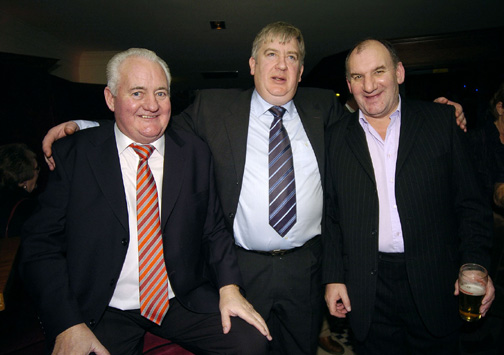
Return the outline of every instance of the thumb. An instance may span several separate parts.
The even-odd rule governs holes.
[[[351,311],[351,305],[350,300],[347,293],[346,292],[341,295],[341,300],[346,310],[349,312]]]
[[[71,135],[78,131],[79,130],[79,126],[74,122],[70,121],[65,125],[64,130],[65,134],[70,135]]]

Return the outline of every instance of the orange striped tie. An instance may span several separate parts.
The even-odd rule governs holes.
[[[137,218],[139,261],[140,307],[142,316],[159,325],[162,321],[167,311],[169,303],[168,292],[168,280],[163,253],[163,245],[161,233],[158,198],[156,184],[150,168],[148,164],[148,160],[155,148],[150,145],[142,145],[130,144],[140,158],[137,173]]]

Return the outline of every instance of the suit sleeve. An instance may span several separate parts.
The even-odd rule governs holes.
[[[344,273],[342,253],[343,248],[342,233],[339,223],[339,208],[336,193],[333,184],[334,183],[333,168],[331,163],[332,159],[332,152],[336,149],[335,146],[338,140],[335,128],[327,130],[326,139],[326,167],[324,195],[323,234],[322,232],[323,253],[322,266],[323,264],[322,284],[333,283],[344,283]]]
[[[212,164],[210,171],[210,191],[207,216],[205,223],[204,244],[205,242],[208,252],[208,262],[216,281],[217,289],[226,285],[233,284],[243,287],[242,283],[241,274],[239,270],[234,243],[234,239],[230,232],[226,228],[216,188]]]
[[[456,214],[458,218],[459,226],[458,232],[460,240],[460,247],[459,251],[461,264],[468,263],[477,263],[483,265],[488,269],[490,265],[490,252],[492,244],[492,233],[493,219],[490,205],[479,187],[473,165],[471,161],[468,140],[467,136],[453,123],[452,126],[452,141],[453,173],[452,180],[454,188],[455,204]],[[449,119],[453,120],[452,114]]]
[[[67,174],[69,166],[74,159],[72,150],[61,149],[61,141],[54,146],[53,155],[58,168],[51,173],[46,189],[39,199],[39,206],[33,215],[26,223],[23,230],[20,263],[20,272],[27,289],[35,301],[42,324],[49,339],[53,339],[64,330],[83,321],[76,299],[70,289],[65,253],[66,249],[65,230],[65,218],[69,195],[69,178]],[[66,146],[72,140],[65,139]]]

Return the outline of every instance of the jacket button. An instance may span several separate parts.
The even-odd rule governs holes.
[[[372,230],[371,233],[372,236],[375,237],[378,235],[378,231],[376,230]]]
[[[231,213],[228,214],[230,215],[228,215],[230,219],[232,219],[236,216],[235,215],[232,211]]]
[[[376,274],[376,270],[373,270],[369,273],[373,276]]]
[[[94,319],[92,319],[89,321],[89,325],[92,327],[96,326],[94,325],[96,324]]]
[[[123,246],[127,246],[128,244],[128,240],[125,238],[124,237],[121,241],[121,243]]]

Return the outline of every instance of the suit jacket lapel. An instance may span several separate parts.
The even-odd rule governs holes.
[[[350,119],[347,129],[348,129],[346,137],[346,140],[350,148],[357,159],[371,180],[375,183],[375,179],[374,170],[368,147],[367,142],[364,131],[359,123],[358,111],[354,113]]]
[[[181,140],[171,129],[167,129],[165,136],[165,146],[163,172],[163,182],[161,212],[161,229],[164,230],[165,225],[178,197],[183,180],[184,172],[187,167],[186,160],[186,151],[184,148],[184,144]]]
[[[415,142],[420,128],[423,122],[414,110],[411,109],[406,100],[402,100],[401,107],[401,126],[397,160],[396,169],[396,177],[401,169],[412,147]]]
[[[117,146],[113,129],[114,125],[110,125],[103,129],[97,129],[97,135],[91,139],[90,147],[87,152],[87,155],[92,172],[95,176],[98,184],[103,194],[108,201],[112,210],[126,231],[129,231],[128,216],[126,200],[119,158],[117,151]]]
[[[315,107],[307,100],[303,100],[303,97],[299,92],[294,99],[294,102],[304,128],[316,157],[321,177],[322,180],[324,175],[325,158],[324,151],[325,153],[324,140],[324,124],[322,114],[325,113],[321,111],[319,107]]]
[[[253,89],[249,89],[241,93],[236,100],[227,110],[223,108],[222,118],[225,125],[233,156],[235,171],[238,181],[242,181],[243,177],[246,154],[248,129],[249,123],[251,100]]]

